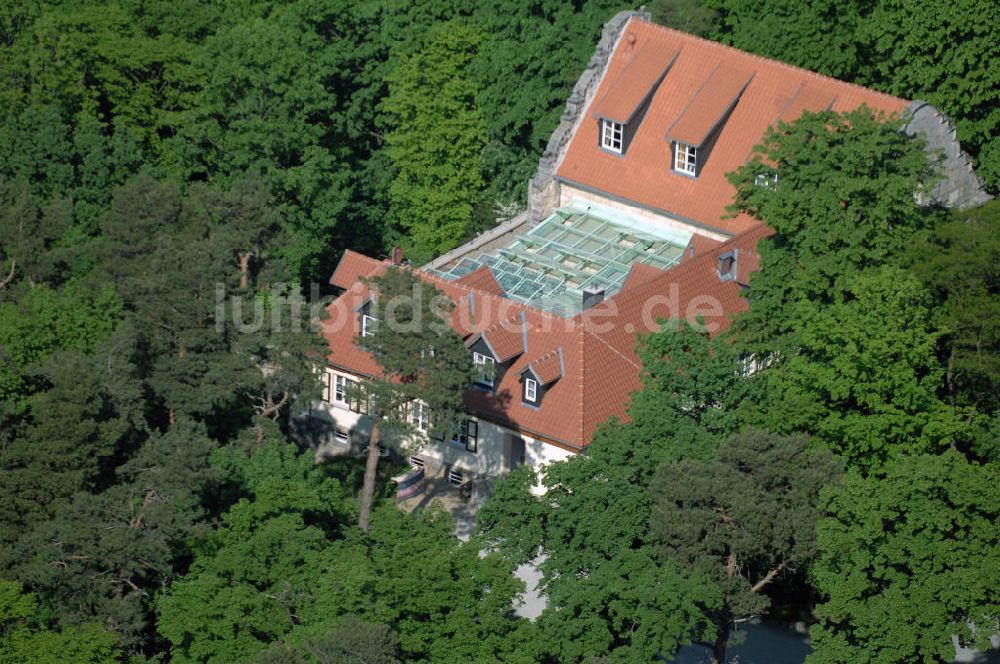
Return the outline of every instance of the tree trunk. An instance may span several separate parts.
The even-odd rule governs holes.
[[[249,270],[249,261],[252,255],[251,251],[246,253],[242,253],[238,255],[240,274],[240,278],[239,283],[241,288],[245,288],[248,286]]]
[[[730,628],[727,624],[725,627],[721,626],[718,627],[718,634],[713,645],[712,664],[724,664]]]
[[[10,270],[6,278],[0,281],[0,289],[4,289],[9,282],[13,279],[15,273],[16,267],[16,260],[12,258]]]
[[[370,529],[370,517],[375,486],[379,453],[380,424],[375,423],[371,433],[366,463],[360,510],[359,526],[366,535]]]

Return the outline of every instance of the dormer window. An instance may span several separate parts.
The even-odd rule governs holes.
[[[496,374],[496,362],[493,357],[476,352],[473,353],[474,376],[475,382],[480,385],[491,388],[493,388]]]
[[[676,171],[693,176],[697,176],[697,147],[683,143],[677,142],[675,146],[674,167]]]
[[[522,404],[534,408],[539,408],[546,393],[556,381],[560,379],[564,373],[564,363],[562,347],[547,352],[528,364],[521,372]]]
[[[737,253],[735,249],[720,255],[718,259],[717,272],[720,281],[724,281],[735,280],[736,276],[736,269]]]
[[[533,404],[537,403],[537,392],[538,386],[537,381],[529,377],[525,377],[523,399],[526,402]]]
[[[718,141],[724,140],[724,126],[755,73],[741,66],[723,62],[718,64],[665,134],[665,138],[672,147],[673,172],[683,176],[698,177],[709,161],[713,150]]]
[[[773,190],[777,188],[778,179],[778,175],[777,171],[769,171],[771,172],[759,173],[755,176],[754,182],[756,186]]]
[[[367,314],[362,314],[361,319],[361,337],[369,337],[374,336],[375,331],[378,321],[379,320]]]
[[[623,152],[624,138],[624,124],[604,119],[602,121],[602,147],[613,152],[620,154]]]

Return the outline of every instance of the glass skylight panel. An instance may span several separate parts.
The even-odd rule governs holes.
[[[537,270],[525,266],[521,271],[521,275],[525,278],[531,280],[536,281],[541,278],[541,273]]]
[[[461,277],[479,268],[480,264],[477,262],[467,258],[463,258],[451,271],[455,276]]]
[[[582,221],[575,225],[575,229],[582,232],[591,233],[605,226],[605,223],[594,218],[587,216]]]
[[[561,209],[507,245],[488,254],[480,254],[476,260],[463,259],[446,274],[446,278],[455,279],[484,265],[488,266],[508,297],[562,315],[575,315],[582,307],[582,288],[588,285],[601,286],[610,295],[620,291],[633,262],[639,261],[663,270],[674,264],[682,257],[687,238],[658,237],[648,225],[642,230],[626,217],[621,224],[587,212]],[[618,212],[610,210],[613,219]]]

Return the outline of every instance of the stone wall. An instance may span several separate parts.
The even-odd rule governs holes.
[[[584,71],[576,82],[558,126],[552,135],[540,160],[538,170],[528,185],[528,216],[530,222],[538,222],[550,215],[559,203],[559,187],[554,176],[583,116],[583,111],[596,93],[605,72],[608,61],[621,35],[623,28],[630,18],[635,17],[644,20],[650,20],[650,14],[643,7],[636,11],[622,11],[606,23],[594,54]]]
[[[517,235],[525,233],[532,227],[527,212],[522,213],[484,232],[462,245],[436,258],[424,266],[424,269],[435,269],[446,271],[465,257],[474,259],[483,253],[492,253],[499,248],[507,246],[515,240]]]
[[[974,172],[971,159],[962,149],[957,139],[956,130],[950,119],[927,102],[914,100],[905,108],[904,117],[908,118],[903,130],[910,135],[922,135],[926,141],[929,155],[937,164],[943,177],[931,192],[931,200],[950,208],[965,209],[978,206],[993,198],[985,191],[982,179]]]

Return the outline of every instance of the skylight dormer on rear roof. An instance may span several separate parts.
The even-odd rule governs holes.
[[[691,177],[698,177],[707,161],[726,121],[732,113],[743,92],[752,80],[754,72],[720,62],[707,78],[669,129],[665,137],[670,147],[670,166],[675,173]]]
[[[625,154],[645,115],[652,98],[680,52],[679,48],[667,49],[650,41],[638,44],[635,33],[629,32],[623,38],[623,48],[631,52],[608,91],[595,106],[592,117],[599,123],[599,148],[620,155]]]

